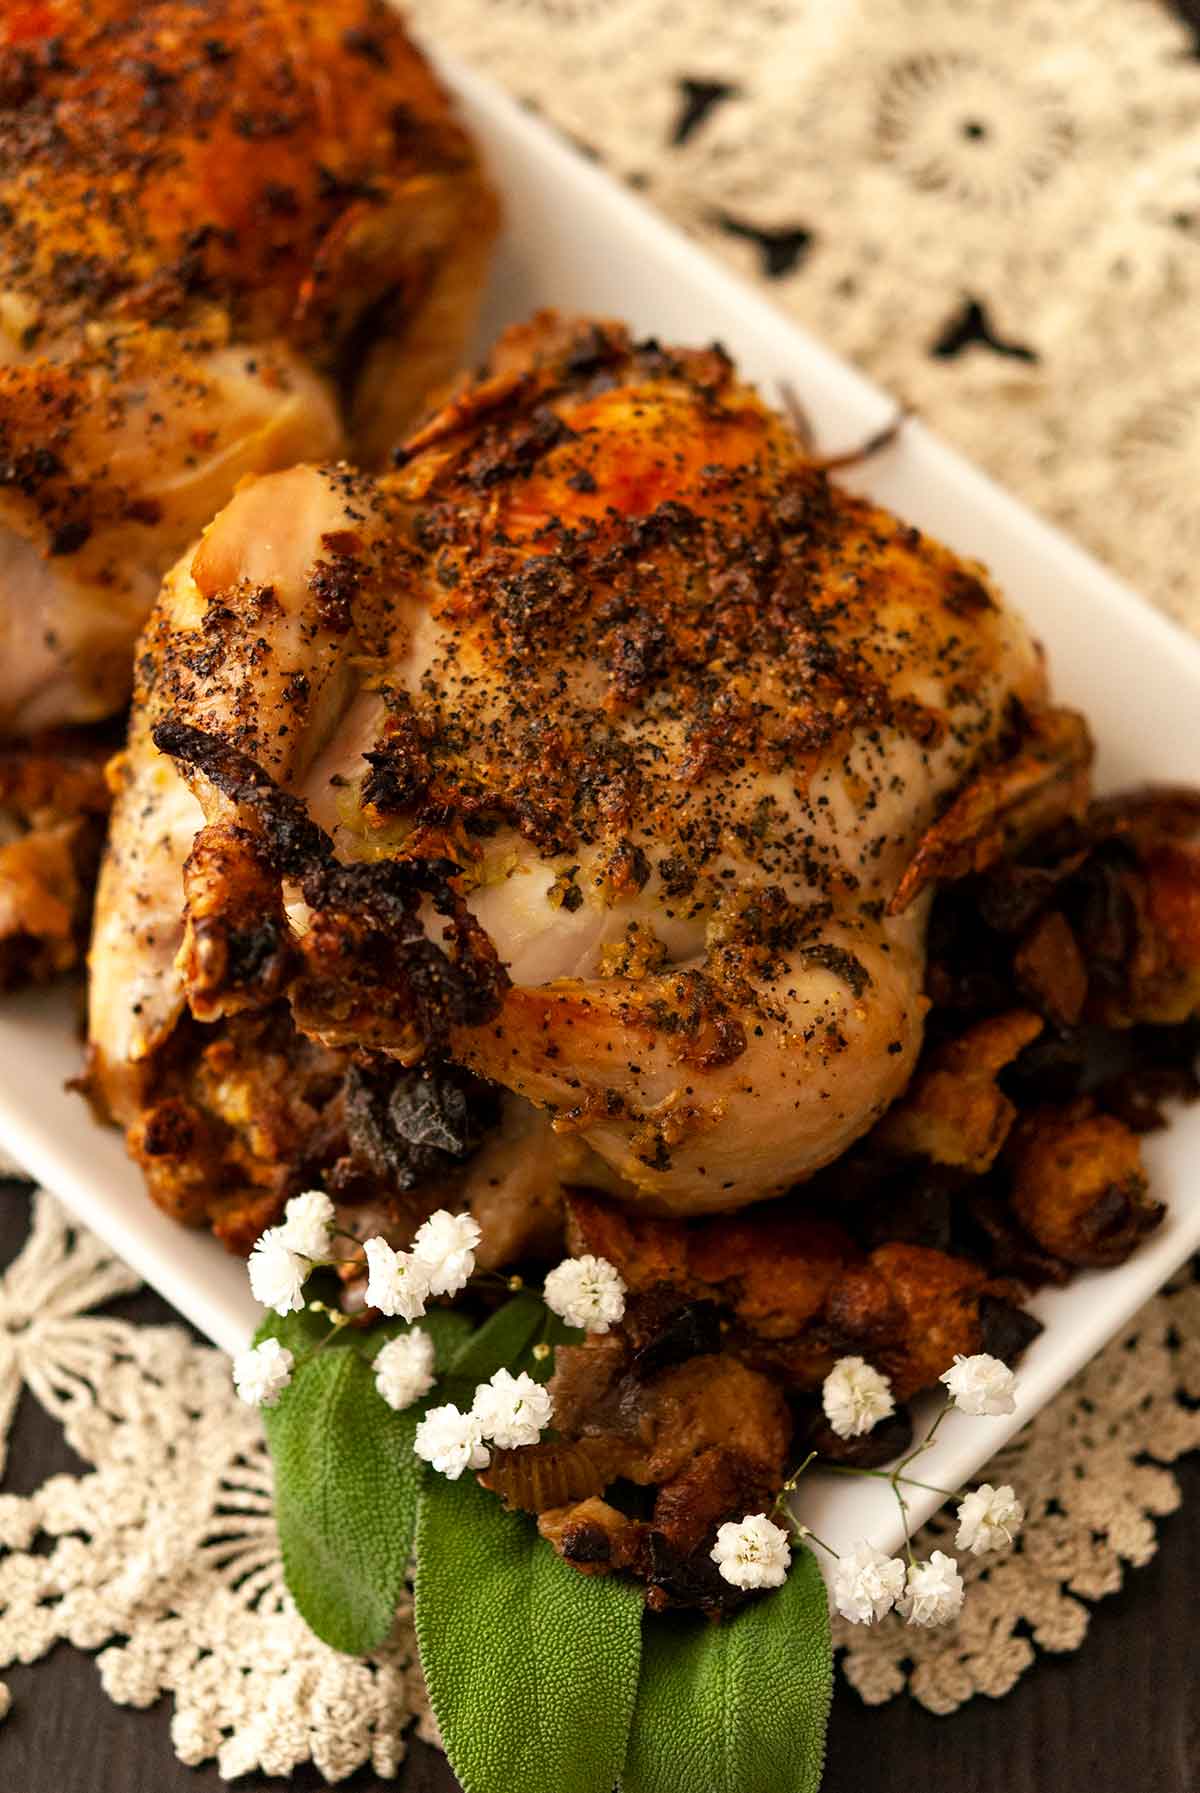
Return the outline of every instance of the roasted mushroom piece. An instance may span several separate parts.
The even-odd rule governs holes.
[[[1160,1225],[1165,1208],[1149,1196],[1138,1136],[1114,1117],[1100,1112],[1086,1098],[1064,1108],[1042,1108],[1024,1116],[1014,1132],[1008,1152],[1013,1187],[1012,1207],[1019,1220],[1042,1248],[1067,1264],[1086,1267],[1107,1267],[1123,1262],[1141,1239]]]
[[[0,745],[0,990],[28,979],[46,979],[74,965],[87,936],[95,877],[100,858],[110,797],[103,764],[114,746],[103,730],[60,730],[20,744]]]

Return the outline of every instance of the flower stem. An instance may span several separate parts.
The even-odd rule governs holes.
[[[899,1470],[892,1472],[853,1467],[855,1466],[825,1462],[820,1465],[824,1472],[852,1476],[868,1477],[913,1486],[942,1495],[947,1499],[954,1498],[958,1491],[945,1488],[903,1475]]]
[[[943,1421],[953,1409],[954,1401],[948,1400],[939,1412],[924,1440],[903,1458],[894,1473],[899,1476],[914,1459],[930,1448]]]
[[[911,1544],[911,1540],[908,1516],[908,1506],[895,1479],[892,1479],[892,1487],[899,1506],[904,1532],[904,1541],[906,1557],[910,1568],[915,1567],[915,1559]]]
[[[930,1447],[945,1416],[952,1408],[953,1402],[948,1400],[944,1407],[939,1411],[924,1440],[905,1456],[888,1477],[899,1506],[905,1535],[905,1550],[910,1569],[916,1567],[909,1529],[908,1507],[900,1488],[900,1482],[911,1483],[915,1479],[904,1476],[903,1471],[920,1455]],[[944,1493],[942,1489],[934,1489],[935,1492]]]
[[[341,1330],[352,1322],[353,1316],[338,1309],[331,1308],[328,1304],[317,1299],[312,1299],[307,1302],[308,1311],[323,1314],[330,1321],[330,1328],[326,1335],[317,1342],[310,1356],[315,1356]]]
[[[830,1545],[808,1527],[799,1523],[795,1528],[795,1535],[798,1542],[810,1542],[815,1544],[836,1560],[840,1560],[840,1554]]]
[[[796,1491],[799,1479],[816,1457],[818,1453],[812,1449],[801,1464],[789,1475],[777,1493],[771,1508],[772,1515],[785,1505],[787,1496]]]

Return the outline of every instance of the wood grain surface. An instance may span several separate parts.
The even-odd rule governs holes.
[[[1124,1591],[1096,1607],[1083,1649],[1061,1658],[1043,1656],[1005,1700],[976,1699],[949,1718],[934,1718],[905,1696],[872,1710],[842,1685],[835,1696],[824,1793],[1072,1793],[1194,1793],[1200,1785],[1200,1720],[1194,1662],[1200,1642],[1195,1589],[1200,1582],[1200,1457],[1176,1468],[1185,1495],[1181,1510],[1161,1523],[1159,1552],[1147,1568],[1129,1573]],[[62,1644],[48,1660],[3,1672],[14,1696],[13,1712],[0,1729],[0,1793],[215,1793],[224,1786],[214,1767],[186,1770],[174,1757],[169,1739],[170,1702],[164,1699],[146,1713],[115,1707],[103,1696],[92,1659]],[[59,1427],[26,1395],[16,1418],[6,1491],[27,1494],[55,1472],[77,1473],[84,1467],[63,1443]],[[457,1786],[440,1754],[414,1742],[400,1780],[388,1783],[365,1771],[341,1784],[351,1793],[450,1793]],[[0,1185],[0,1265],[14,1257],[26,1234],[29,1196],[21,1185]],[[177,1317],[159,1297],[147,1292],[114,1304],[110,1312],[158,1324]],[[325,1785],[310,1768],[287,1782],[252,1776],[237,1781],[237,1789],[296,1789],[308,1793]]]

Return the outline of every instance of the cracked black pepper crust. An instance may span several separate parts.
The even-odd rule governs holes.
[[[364,793],[376,807],[456,819],[469,832],[502,818],[546,857],[600,849],[590,875],[616,896],[643,888],[653,874],[684,908],[717,866],[729,838],[762,875],[834,900],[860,884],[866,896],[895,818],[862,829],[854,864],[821,839],[820,795],[798,813],[775,795],[773,779],[798,783],[856,740],[860,749],[848,770],[864,817],[895,810],[895,767],[886,749],[898,731],[924,759],[942,750],[964,773],[1006,726],[1008,694],[993,674],[1013,636],[982,575],[898,519],[837,486],[804,456],[787,427],[737,377],[722,350],[669,350],[610,325],[541,321],[508,336],[483,378],[406,445],[395,489],[409,501],[426,594],[449,643],[416,692],[398,693]],[[1031,670],[1024,695],[1037,698],[1040,677]]]

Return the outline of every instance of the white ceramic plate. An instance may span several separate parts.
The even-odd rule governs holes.
[[[771,398],[785,381],[799,394],[823,445],[834,450],[863,440],[891,415],[889,400],[484,81],[454,66],[446,71],[505,195],[508,227],[489,292],[481,341],[540,305],[625,317],[640,331],[687,344],[719,338]],[[871,494],[966,554],[983,560],[1047,645],[1057,696],[1086,710],[1101,746],[1100,775],[1105,786],[1149,779],[1200,782],[1200,650],[1091,559],[1000,490],[922,427],[912,422],[896,445],[864,468],[861,483]],[[63,1088],[79,1068],[78,1021],[66,996],[33,994],[0,1006],[0,1142],[204,1332],[228,1350],[242,1346],[255,1320],[242,1266],[205,1237],[185,1232],[152,1208],[116,1134],[94,1124],[83,1101]],[[1081,1275],[1068,1290],[1045,1292],[1032,1305],[1047,1327],[1020,1368],[1018,1411],[1008,1420],[950,1418],[922,1466],[922,1477],[949,1487],[963,1482],[1079,1368],[1200,1243],[1200,1105],[1146,1144],[1155,1193],[1169,1202],[1169,1218],[1152,1240],[1118,1271]],[[828,1478],[814,1480],[801,1502],[805,1519],[836,1547],[864,1535],[890,1550],[900,1542],[896,1508],[885,1485]],[[925,1495],[911,1502],[914,1520],[926,1518],[937,1499]]]

